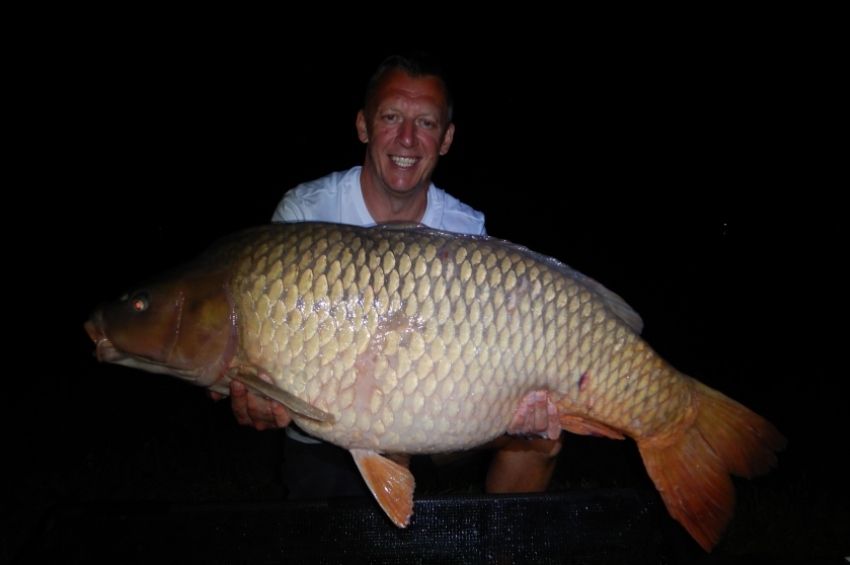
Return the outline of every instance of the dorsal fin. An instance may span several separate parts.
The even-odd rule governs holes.
[[[420,231],[473,241],[507,247],[547,265],[579,283],[600,298],[608,308],[612,312],[632,329],[635,333],[640,334],[643,328],[643,321],[639,314],[620,296],[592,278],[576,270],[555,258],[533,251],[524,246],[508,241],[486,235],[460,234],[431,228],[423,224],[410,222],[390,222],[376,225],[373,229],[397,231]]]
[[[613,313],[627,324],[635,333],[640,334],[643,328],[643,321],[639,314],[620,296],[597,281],[589,277],[554,259],[548,258],[558,264],[560,269],[570,274],[571,277],[582,284],[601,298],[606,305]]]

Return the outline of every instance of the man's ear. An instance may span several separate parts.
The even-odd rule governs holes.
[[[448,153],[450,147],[452,143],[455,127],[453,123],[450,123],[447,128],[445,133],[444,133],[442,142],[440,147],[439,154],[442,156]]]
[[[365,144],[369,142],[367,123],[365,115],[362,109],[357,113],[356,122],[356,128],[359,140]]]

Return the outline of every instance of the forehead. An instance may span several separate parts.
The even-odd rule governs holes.
[[[396,103],[413,104],[432,107],[441,112],[447,111],[447,103],[443,83],[437,76],[425,76],[413,77],[401,70],[394,70],[387,73],[376,90],[371,104],[376,108]]]

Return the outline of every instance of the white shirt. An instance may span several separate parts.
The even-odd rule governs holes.
[[[347,171],[335,172],[321,178],[300,184],[286,193],[278,205],[272,217],[273,222],[321,221],[362,226],[371,226],[377,223],[369,213],[362,194],[360,179],[362,167],[357,166]],[[428,190],[426,208],[421,223],[429,227],[452,232],[479,235],[485,234],[483,214],[460,201],[431,183]]]

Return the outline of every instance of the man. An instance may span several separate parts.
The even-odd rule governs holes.
[[[460,233],[484,234],[484,215],[432,185],[431,178],[440,156],[449,152],[456,128],[452,122],[452,103],[448,89],[438,69],[425,59],[393,56],[383,61],[369,82],[363,109],[358,112],[355,123],[358,137],[367,147],[363,166],[330,175],[301,185],[286,193],[274,213],[273,221],[323,221],[360,225],[394,222],[421,223],[434,228]],[[559,441],[506,437],[491,445],[498,448],[491,464],[486,483],[488,492],[528,492],[545,490],[554,469],[555,456],[560,449]],[[237,381],[231,384],[232,407],[238,422],[260,429],[289,426],[291,419],[283,406],[250,393]],[[301,472],[288,477],[290,490],[308,496],[354,494],[364,487],[353,490],[343,484],[335,485],[335,476]],[[287,459],[296,451],[299,459],[317,456],[303,445],[320,443],[288,427]],[[531,422],[537,414],[546,419],[545,403],[531,407]],[[525,425],[523,432],[544,431],[545,425],[539,430]],[[347,453],[340,450],[338,454],[318,457],[347,457]],[[323,483],[326,488],[320,489],[315,483]]]

